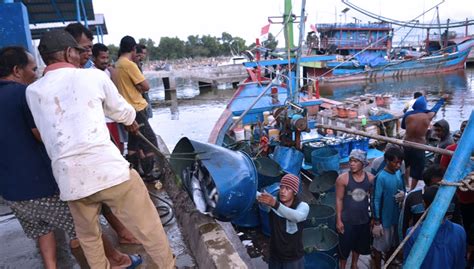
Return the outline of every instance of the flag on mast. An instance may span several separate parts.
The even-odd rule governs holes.
[[[260,38],[263,42],[264,41],[268,40],[270,25],[271,24],[269,24],[265,25],[265,26],[261,28],[261,34]]]
[[[269,24],[265,25],[263,28],[262,26],[261,32],[261,36],[267,35],[269,33],[270,25],[271,24]]]

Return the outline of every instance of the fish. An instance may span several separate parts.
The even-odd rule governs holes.
[[[197,210],[201,212],[202,213],[206,213],[207,206],[206,201],[204,197],[203,192],[200,185],[200,181],[194,175],[191,179],[191,188],[192,198],[195,204]]]

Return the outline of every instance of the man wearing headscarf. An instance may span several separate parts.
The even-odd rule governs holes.
[[[426,98],[423,96],[419,97],[412,106],[413,110],[406,112],[403,117],[401,125],[402,129],[406,129],[405,140],[426,145],[426,134],[432,120],[441,106],[442,106],[449,95],[445,94],[435,105],[432,109],[428,110]],[[404,149],[405,155],[404,159],[407,170],[409,167],[409,174],[412,179],[410,189],[414,189],[421,178],[423,170],[425,166],[425,151],[423,150],[407,147]]]

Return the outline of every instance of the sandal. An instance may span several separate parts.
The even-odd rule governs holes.
[[[128,269],[133,269],[142,264],[142,257],[138,254],[130,254],[128,255],[131,261],[131,265],[126,268]]]

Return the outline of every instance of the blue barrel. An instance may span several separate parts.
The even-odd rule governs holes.
[[[282,168],[286,173],[290,173],[299,176],[300,171],[304,158],[304,154],[300,151],[294,148],[280,146],[276,146],[273,154],[273,158]]]
[[[315,251],[324,253],[332,256],[336,255],[337,251],[338,242],[339,238],[337,233],[334,230],[330,229],[326,226],[315,227],[307,228],[303,229],[303,245],[306,253],[316,252]]]
[[[259,208],[257,201],[250,209],[238,217],[232,220],[231,223],[232,223],[237,226],[247,228],[252,228],[256,227],[260,225]]]
[[[271,236],[271,232],[269,220],[269,214],[264,208],[262,205],[259,205],[260,209],[260,217],[262,233],[267,236]],[[280,183],[278,182],[264,188],[264,191],[271,194],[275,197],[278,195],[280,187]]]
[[[329,227],[330,228],[335,230],[335,217],[336,213],[334,208],[330,206],[326,205],[316,204],[310,204],[310,209],[306,220],[304,223],[304,227],[307,228],[312,227],[316,227],[320,225],[325,225]]]
[[[337,262],[334,258],[324,253],[318,252],[311,252],[313,253],[309,253],[305,254],[304,259],[305,259],[304,264],[305,269],[335,269],[338,267]]]
[[[322,148],[316,149],[311,153],[312,163],[312,171],[317,174],[321,174],[325,171],[339,171],[339,155],[337,151],[329,147]]]
[[[253,205],[256,199],[257,183],[258,177],[256,168],[251,158],[245,153],[238,151],[233,151],[216,145],[195,141],[184,137],[176,145],[171,155],[170,162],[173,170],[176,174],[181,175],[183,170],[194,166],[195,162],[199,160],[210,176],[206,180],[210,181],[209,185],[216,189],[218,196],[215,206],[210,213],[219,220],[224,221],[230,221],[247,212]]]
[[[307,142],[303,143],[302,150],[304,155],[304,159],[305,163],[311,164],[312,160],[311,154],[315,149],[322,148],[326,146],[324,142],[320,141],[315,141],[313,142]]]
[[[369,148],[369,139],[364,137],[359,137],[357,138],[356,138],[351,141],[351,145],[350,149],[351,151],[354,149],[359,149],[364,151],[367,152]]]

